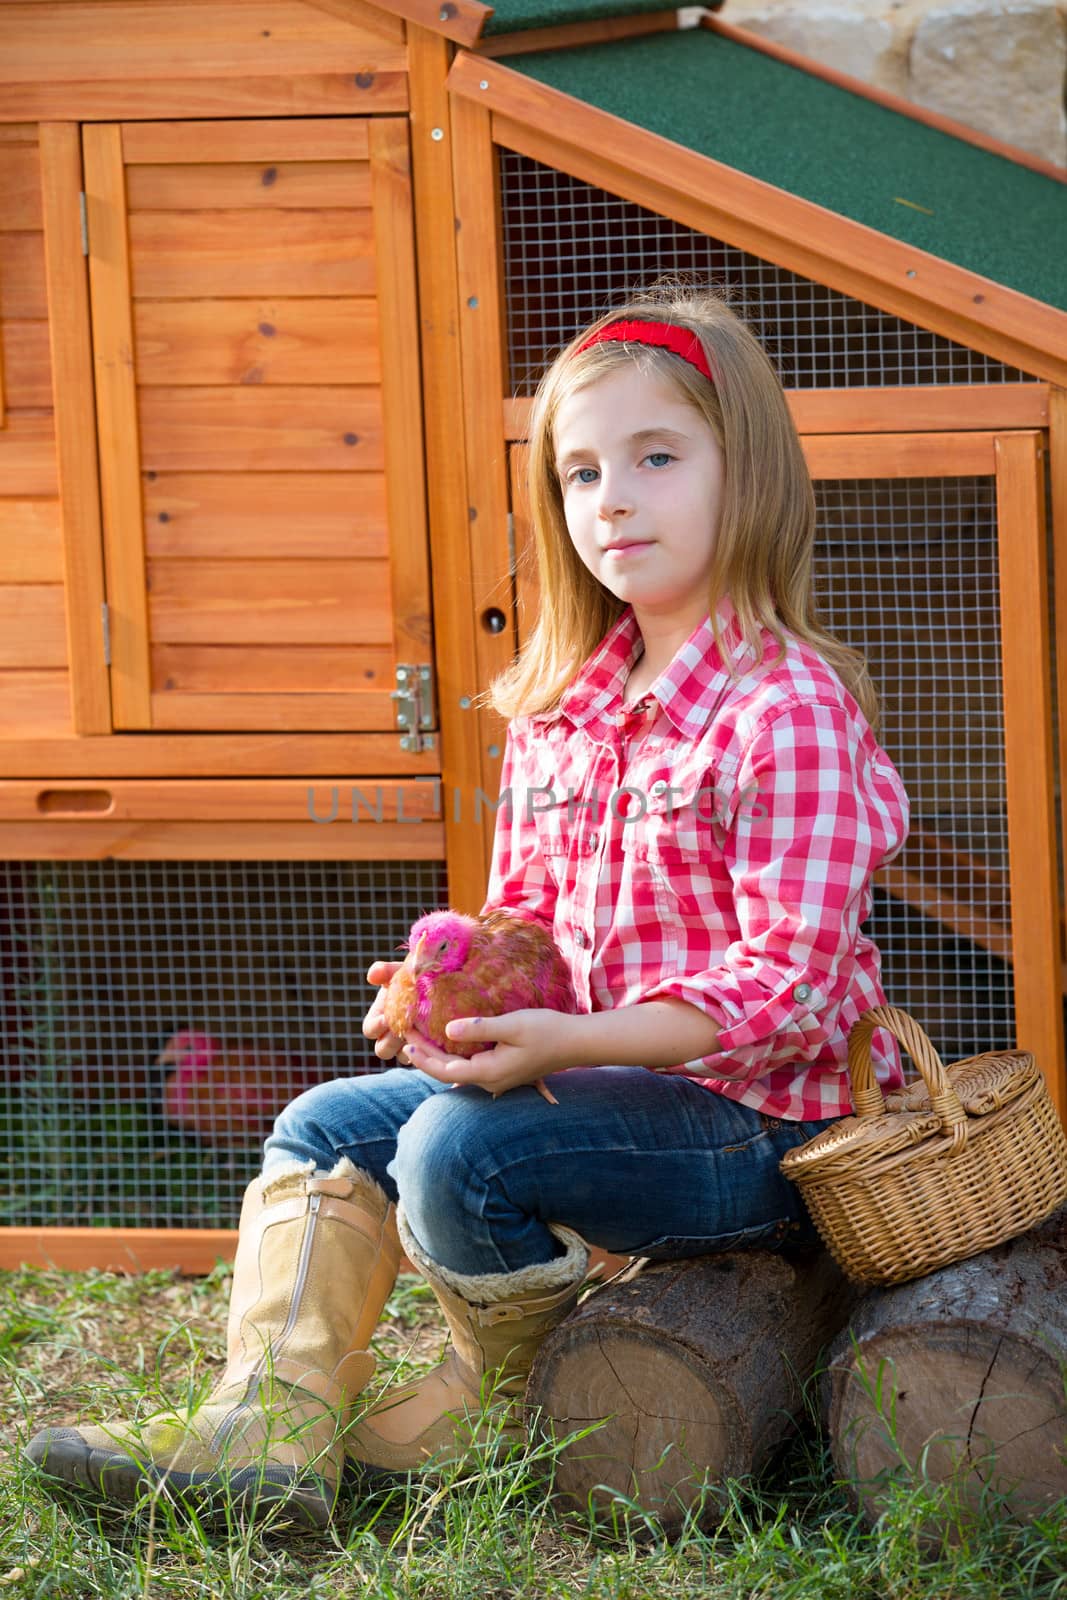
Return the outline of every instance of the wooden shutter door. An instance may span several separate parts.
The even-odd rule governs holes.
[[[406,122],[399,118],[96,125],[83,130],[115,728],[229,730],[391,729],[396,727],[396,664],[428,662],[432,657],[411,197]]]

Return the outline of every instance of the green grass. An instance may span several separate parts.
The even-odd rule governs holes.
[[[823,1441],[810,1418],[757,1484],[723,1484],[709,1497],[707,1522],[668,1542],[640,1511],[619,1500],[596,1526],[588,1517],[562,1514],[551,1501],[552,1449],[546,1445],[467,1459],[441,1479],[416,1478],[370,1493],[346,1492],[330,1534],[298,1538],[265,1526],[207,1533],[190,1513],[151,1497],[137,1514],[50,1492],[20,1459],[19,1446],[39,1427],[76,1415],[91,1421],[124,1414],[161,1392],[174,1401],[203,1391],[222,1364],[228,1271],[220,1268],[209,1279],[187,1280],[159,1271],[136,1278],[24,1270],[0,1275],[0,1598],[94,1600],[351,1600],[364,1595],[389,1600],[664,1600],[963,1600],[967,1597],[1067,1599],[1067,1504],[1022,1528],[999,1514],[994,1502],[969,1524],[940,1509],[950,1533],[940,1544],[923,1544],[918,1528],[932,1513],[930,1489],[901,1482],[873,1531],[859,1523],[833,1476]],[[404,1377],[438,1359],[444,1330],[428,1288],[418,1280],[403,1278],[390,1302],[375,1345],[383,1378]]]

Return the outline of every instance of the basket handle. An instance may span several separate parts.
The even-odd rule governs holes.
[[[878,1005],[862,1013],[849,1032],[847,1046],[853,1103],[857,1117],[866,1118],[885,1114],[884,1096],[875,1075],[871,1055],[871,1039],[876,1028],[884,1028],[902,1044],[917,1067],[929,1090],[932,1110],[940,1117],[942,1133],[951,1138],[953,1154],[963,1147],[968,1133],[967,1116],[960,1099],[951,1085],[941,1059],[925,1032],[906,1012],[889,1005]]]

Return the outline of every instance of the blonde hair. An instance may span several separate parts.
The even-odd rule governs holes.
[[[517,657],[480,698],[505,718],[553,709],[581,666],[626,608],[583,564],[569,539],[555,459],[554,428],[559,406],[573,394],[629,363],[670,383],[708,422],[724,454],[724,496],[709,585],[709,609],[717,645],[723,641],[715,609],[721,596],[730,594],[743,636],[762,663],[760,629],[769,629],[779,646],[773,665],[785,657],[784,629],[809,643],[836,672],[873,729],[878,728],[879,704],[863,655],[830,635],[819,618],[811,577],[816,505],[809,472],[779,379],[758,340],[719,295],[674,284],[647,290],[598,319],[561,351],[544,375],[532,404],[529,445],[529,496],[541,600],[539,614]],[[688,329],[701,341],[715,380],[712,385],[686,360],[658,347],[608,341],[579,352],[582,342],[602,327],[622,319],[659,320]]]

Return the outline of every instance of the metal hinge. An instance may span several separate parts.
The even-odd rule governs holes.
[[[87,209],[86,195],[84,191],[79,191],[79,206],[82,250],[83,256],[89,256]]]
[[[435,748],[435,739],[424,731],[435,727],[433,669],[430,663],[417,664],[399,663],[396,668],[397,687],[390,696],[397,704],[396,718],[398,727],[407,731],[402,735],[400,742],[402,750],[417,754],[420,750]]]
[[[104,663],[107,667],[111,665],[111,651],[109,607],[107,602],[103,602],[101,609],[102,630],[103,636]]]

